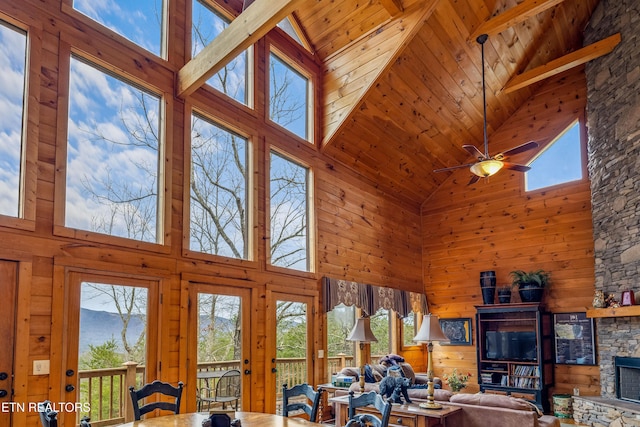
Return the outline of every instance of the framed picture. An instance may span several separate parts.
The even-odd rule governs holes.
[[[440,319],[440,325],[445,335],[451,341],[447,342],[440,342],[440,345],[472,345],[472,323],[471,318],[453,318],[451,319]]]
[[[585,312],[578,312],[574,313],[560,313],[554,314],[555,358],[555,364],[596,365],[595,341],[594,340],[594,323],[592,318],[587,318]]]

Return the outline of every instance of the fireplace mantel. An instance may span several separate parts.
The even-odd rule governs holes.
[[[627,306],[603,308],[596,308],[587,310],[586,316],[590,318],[600,318],[619,317],[640,316],[640,305],[635,305],[633,306]]]

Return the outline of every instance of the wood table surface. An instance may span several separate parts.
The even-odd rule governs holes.
[[[230,419],[236,418],[241,420],[242,427],[306,427],[321,426],[321,424],[311,422],[301,418],[287,418],[279,415],[253,412],[237,412],[229,412]],[[202,427],[202,421],[209,417],[204,413],[185,413],[187,414],[170,415],[132,422],[123,424],[119,427]]]

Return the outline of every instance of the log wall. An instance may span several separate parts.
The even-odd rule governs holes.
[[[185,44],[190,28],[185,16],[186,1],[171,2],[170,59],[163,61],[70,9],[70,2],[26,0],[21,2],[0,0],[0,18],[27,30],[31,39],[29,119],[28,163],[34,165],[32,212],[24,221],[0,217],[0,258],[19,263],[16,336],[14,342],[14,401],[33,402],[49,399],[55,402],[67,401],[64,390],[66,365],[65,332],[70,326],[64,311],[71,274],[76,271],[148,279],[158,298],[158,327],[149,338],[158,347],[156,377],[174,383],[188,376],[186,344],[189,284],[206,283],[250,290],[251,310],[250,350],[252,375],[245,409],[259,411],[267,409],[265,383],[271,365],[266,363],[269,335],[266,326],[267,294],[272,291],[311,295],[319,308],[321,279],[324,275],[377,285],[421,292],[420,225],[419,205],[400,202],[321,153],[318,148],[265,121],[264,96],[257,96],[256,110],[240,107],[211,90],[200,90],[186,100],[173,97],[176,72],[185,60]],[[168,143],[165,183],[167,199],[165,245],[133,244],[118,238],[90,235],[65,229],[60,221],[64,200],[60,196],[63,183],[69,52],[78,49],[112,69],[164,92],[168,122],[164,125]],[[249,136],[253,149],[255,187],[255,260],[241,261],[194,255],[185,256],[183,216],[190,189],[184,187],[186,141],[190,126],[190,109],[194,106]],[[316,262],[312,274],[267,266],[266,193],[268,153],[272,146],[302,161],[312,170],[314,186],[314,239]],[[276,29],[267,40],[260,40],[255,50],[258,67],[256,87],[264,90],[266,42],[274,42],[314,73],[320,72],[311,55],[298,53]],[[39,424],[34,413],[15,413],[13,421],[16,426]],[[50,375],[33,375],[33,360],[51,360]],[[323,359],[316,363],[313,383],[326,382]],[[312,337],[313,353],[326,347],[322,333]],[[196,410],[193,398],[186,399],[187,410]],[[316,318],[321,331],[323,315],[316,310]]]
[[[473,317],[475,330],[475,306],[483,303],[479,283],[479,272],[495,269],[498,286],[510,283],[509,273],[513,270],[546,270],[552,273],[552,284],[545,293],[543,302],[549,312],[584,312],[591,306],[594,290],[594,247],[591,218],[590,186],[586,171],[582,180],[529,192],[525,192],[523,173],[506,170],[468,187],[469,173],[465,168],[455,173],[422,207],[424,282],[430,309],[442,318]],[[576,119],[584,120],[586,101],[586,83],[583,69],[578,69],[547,82],[504,125],[489,135],[490,153],[499,152],[533,139],[545,146]],[[577,387],[583,395],[600,395],[599,367],[555,365],[555,392],[570,393]],[[474,373],[474,384],[467,390],[478,391],[475,345],[471,347],[436,347],[434,351],[436,374],[449,371],[454,367]],[[524,153],[509,160],[517,163],[525,163],[529,160]],[[583,156],[586,156],[586,138],[583,138]],[[520,300],[515,292],[511,301]]]

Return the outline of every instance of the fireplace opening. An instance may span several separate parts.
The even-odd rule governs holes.
[[[616,396],[619,399],[633,402],[640,403],[640,358],[630,357],[615,357],[615,372],[616,376],[615,380]]]

